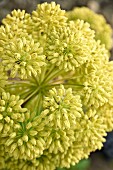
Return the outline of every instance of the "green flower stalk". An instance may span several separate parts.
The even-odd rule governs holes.
[[[37,9],[30,14],[26,14],[24,10],[15,10],[4,19],[0,28],[0,170],[54,170],[59,167],[62,168],[68,168],[72,165],[74,165],[82,159],[87,158],[91,152],[102,148],[103,144],[105,141],[106,132],[113,130],[113,62],[109,60],[108,50],[105,47],[105,45],[100,43],[100,40],[96,41],[94,31],[90,28],[90,24],[83,21],[84,20],[69,21],[64,10],[61,10],[59,4],[58,6],[53,1],[51,4],[45,3],[37,5]]]
[[[72,10],[73,11],[66,12],[66,16],[67,16],[69,21],[71,20],[76,21],[77,19],[84,20],[84,21],[89,23],[91,27],[91,29],[95,31],[95,39],[97,40],[101,40],[102,45],[103,44],[105,44],[106,47],[109,51],[112,47],[112,29],[110,25],[106,23],[106,21],[104,17],[100,14],[97,14],[93,12],[93,11],[86,7],[78,7]]]

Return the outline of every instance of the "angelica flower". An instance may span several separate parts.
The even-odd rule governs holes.
[[[55,129],[62,129],[62,130],[66,129],[75,128],[76,123],[76,119],[79,117],[81,117],[82,110],[82,106],[80,98],[80,96],[74,95],[73,96],[72,90],[71,88],[67,89],[64,88],[64,86],[60,86],[62,87],[58,89],[58,90],[54,88],[53,89],[49,91],[49,94],[47,98],[46,96],[43,102],[44,108],[48,109],[50,113],[49,113],[51,117],[51,120],[54,121],[54,125],[53,125]]]
[[[7,135],[12,129],[16,122],[22,122],[24,119],[24,113],[25,113],[27,109],[23,108],[21,108],[21,103],[22,105],[23,100],[19,100],[19,96],[11,95],[8,93],[2,92],[1,98],[0,101],[0,133],[2,133],[1,136],[4,135],[2,136],[7,136]]]
[[[0,26],[0,169],[17,170],[54,170],[58,167],[62,168],[65,167],[69,168],[72,165],[74,165],[84,158],[88,158],[89,154],[97,149],[101,149],[105,140],[106,132],[113,130],[113,62],[109,61],[109,56],[104,44],[101,44],[100,40],[96,41],[94,31],[90,29],[90,24],[86,23],[82,20],[70,21],[65,11],[60,9],[60,6],[53,2],[49,4],[45,3],[38,5],[37,9],[30,14],[25,13],[25,11],[15,10],[2,21],[3,25]]]
[[[2,22],[4,25],[7,25],[19,30],[23,30],[21,31],[25,33],[25,32],[29,32],[30,30],[30,28],[29,28],[32,22],[30,14],[26,13],[25,10],[22,10],[22,12],[19,8],[18,10],[13,10],[10,15],[9,13],[6,17],[6,18],[3,19]]]
[[[43,156],[43,151],[47,148],[46,143],[46,141],[50,133],[47,129],[45,133],[43,132],[48,121],[44,121],[42,120],[45,115],[46,111],[41,114],[41,116],[37,117],[35,117],[32,121],[29,111],[25,111],[27,112],[24,115],[24,119],[21,124],[18,121],[13,128],[13,132],[10,132],[8,137],[4,139],[6,140],[6,141],[4,145],[5,147],[5,151],[9,153],[9,156],[14,158],[15,159],[32,160],[41,156],[42,154]],[[28,109],[24,108],[22,109],[26,109],[26,110]]]
[[[61,27],[66,24],[67,18],[66,16],[65,18],[65,11],[60,9],[60,4],[56,5],[55,2],[50,3],[52,4],[44,3],[40,5],[40,4],[38,5],[36,10],[32,12],[32,19],[34,27],[34,32],[38,33],[37,34],[41,33],[42,34],[48,34],[49,31],[50,33],[53,27],[57,28]]]
[[[43,48],[39,46],[41,45],[39,43],[35,43],[30,36],[28,41],[25,37],[21,37],[23,38],[19,38],[14,41],[10,40],[8,45],[4,46],[1,51],[1,54],[2,62],[6,71],[10,70],[11,68],[11,72],[10,76],[14,78],[16,75],[22,79],[25,79],[33,73],[35,75],[37,75],[37,73],[41,73],[41,66],[45,65],[45,57],[43,54]]]
[[[89,68],[85,66],[78,70],[76,71],[78,72],[74,78],[73,76],[73,81],[77,81],[75,82],[78,83],[83,82],[84,86],[83,91],[80,91],[82,99],[84,105],[88,107],[92,107],[90,106],[97,108],[104,105],[105,104],[110,102],[111,100],[112,102],[112,95],[111,90],[112,92],[113,83],[112,79],[113,75],[112,68],[110,69],[113,63],[111,62],[110,62],[102,68],[97,70],[98,69],[92,69],[91,64]],[[82,72],[81,73],[81,76],[80,74],[78,78],[77,79],[78,73]],[[105,74],[102,73],[104,72]]]
[[[104,124],[106,124],[106,129],[108,132],[112,131],[113,127],[113,108],[112,104],[113,103],[111,100],[112,103],[110,103],[109,102],[102,106],[97,109],[98,113],[103,117]],[[106,110],[105,112],[103,111]]]
[[[79,21],[75,24],[72,22],[71,22],[65,27],[63,27],[56,32],[56,30],[52,30],[54,31],[51,33],[50,39],[49,37],[47,41],[48,43],[46,48],[47,54],[47,58],[52,64],[56,64],[60,69],[64,69],[66,71],[75,70],[77,66],[78,67],[86,62],[91,59],[91,57],[93,46],[93,40],[94,32],[90,30],[90,34],[86,33],[88,34],[86,36],[84,33],[86,29],[88,33],[89,28],[89,24],[85,24],[83,23],[85,22],[77,20]],[[79,29],[79,34],[77,34],[77,33]],[[54,55],[53,53],[54,50]]]
[[[94,13],[93,11],[86,7],[78,7],[74,9],[73,10],[66,13],[67,16],[69,20],[77,21],[76,20],[78,19],[85,20],[83,21],[87,22],[91,25],[91,29],[94,30],[95,30],[95,39],[97,40],[101,40],[101,43],[105,45],[107,49],[111,49],[112,45],[112,29],[110,25],[106,23],[106,21],[104,17],[102,15]]]

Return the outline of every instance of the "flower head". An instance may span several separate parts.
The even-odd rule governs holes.
[[[54,121],[53,125],[54,129],[62,129],[62,130],[66,129],[75,128],[76,123],[76,119],[79,117],[81,117],[82,110],[82,106],[81,102],[80,97],[79,95],[73,95],[72,89],[71,88],[65,89],[64,86],[62,86],[58,89],[54,88],[49,91],[48,97],[45,97],[43,104],[44,108],[48,109],[50,113],[49,113],[51,117],[52,121]]]
[[[9,13],[6,17],[6,18],[3,19],[2,22],[4,25],[7,25],[16,29],[17,29],[19,30],[17,31],[22,30],[22,32],[29,32],[30,30],[30,26],[32,22],[30,14],[26,13],[25,10],[21,10],[20,9],[16,10],[13,10],[10,15]]]
[[[84,20],[84,21],[89,23],[91,27],[92,30],[95,30],[95,39],[97,40],[101,40],[101,43],[105,45],[107,49],[111,49],[112,45],[112,30],[110,25],[106,23],[106,21],[104,17],[102,15],[94,13],[93,11],[86,7],[78,7],[73,10],[66,13],[67,16],[69,20],[77,21],[75,20],[79,19]]]
[[[36,74],[41,73],[41,66],[45,65],[45,57],[43,54],[43,48],[39,46],[41,45],[39,43],[35,43],[31,36],[30,38],[29,36],[29,40],[28,40],[25,37],[19,38],[14,41],[10,40],[8,45],[7,45],[2,48],[1,54],[2,62],[6,71],[10,70],[11,72],[10,76],[14,78],[15,76],[22,78],[20,79],[25,79],[33,73],[34,75],[38,75]]]
[[[32,19],[34,27],[34,31],[37,31],[37,34],[41,33],[44,34],[48,34],[49,31],[50,33],[53,27],[57,28],[61,27],[66,24],[67,18],[66,16],[65,18],[65,11],[63,10],[61,10],[60,5],[56,5],[55,2],[53,2],[49,4],[47,3],[40,4],[38,5],[36,10],[32,12]]]
[[[75,69],[91,59],[93,48],[94,48],[93,45],[95,43],[93,38],[94,36],[94,32],[90,30],[89,25],[90,24],[85,23],[82,21],[78,20],[76,23],[72,22],[71,22],[66,26],[59,29],[58,31],[54,30],[52,32],[50,38],[49,36],[47,41],[48,43],[46,48],[47,54],[47,58],[51,63],[56,65],[57,66],[61,69],[63,69],[66,71],[74,71]]]
[[[2,133],[1,136],[7,136],[7,134],[9,134],[12,130],[12,129],[16,122],[23,122],[24,120],[24,113],[28,110],[26,109],[21,107],[21,105],[23,101],[24,100],[19,99],[19,96],[12,95],[8,94],[10,93],[2,92],[0,99],[0,133]]]

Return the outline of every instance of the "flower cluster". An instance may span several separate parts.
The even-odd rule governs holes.
[[[95,34],[94,30],[90,29],[90,24],[79,19],[75,21],[70,21],[65,11],[60,9],[60,6],[53,2],[49,4],[45,3],[37,5],[37,9],[30,14],[25,13],[25,11],[15,10],[2,21],[2,26],[0,26],[0,170],[54,170],[58,167],[69,167],[76,164],[82,159],[88,157],[91,152],[97,149],[101,149],[105,140],[106,132],[113,130],[113,62],[109,60],[108,50],[100,42],[95,40]]]
[[[41,45],[39,43],[35,43],[33,39],[32,41],[32,37],[29,37],[29,40],[28,40],[24,37],[20,38],[16,38],[15,41],[9,40],[9,44],[5,45],[2,49],[1,47],[1,57],[3,60],[3,62],[2,62],[6,71],[11,70],[11,77],[13,77],[14,78],[18,72],[18,77],[21,77],[19,78],[24,79],[31,75],[32,73],[36,76],[37,74],[41,72],[41,66],[45,65],[45,55],[43,55],[43,48],[39,46]],[[11,69],[12,68],[14,69]]]
[[[100,14],[97,14],[93,12],[93,11],[86,7],[78,7],[74,9],[73,10],[66,13],[67,18],[68,16],[69,21],[71,20],[76,21],[78,19],[84,20],[84,21],[89,23],[91,25],[91,29],[95,31],[95,39],[97,40],[101,40],[101,43],[105,45],[107,49],[111,49],[112,45],[112,29],[110,25],[106,23],[106,21],[104,17]]]

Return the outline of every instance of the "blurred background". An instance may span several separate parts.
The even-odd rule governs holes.
[[[113,170],[113,132],[109,132],[106,138],[106,143],[104,143],[104,146],[101,151],[97,151],[91,154],[88,160],[82,160],[79,164],[75,166],[70,168],[70,170]],[[79,7],[86,6],[94,11],[95,12],[104,15],[107,21],[111,26],[113,29],[113,0],[52,0],[61,5],[61,8],[66,10],[67,11],[71,10],[76,7]],[[0,23],[1,25],[1,20],[9,13],[14,9],[24,9],[29,13],[33,11],[36,8],[37,4],[45,2],[51,3],[51,0],[0,0]],[[113,60],[113,47],[110,51],[110,60]],[[61,170],[65,170],[67,169],[63,169]],[[57,169],[60,170],[62,169]]]

